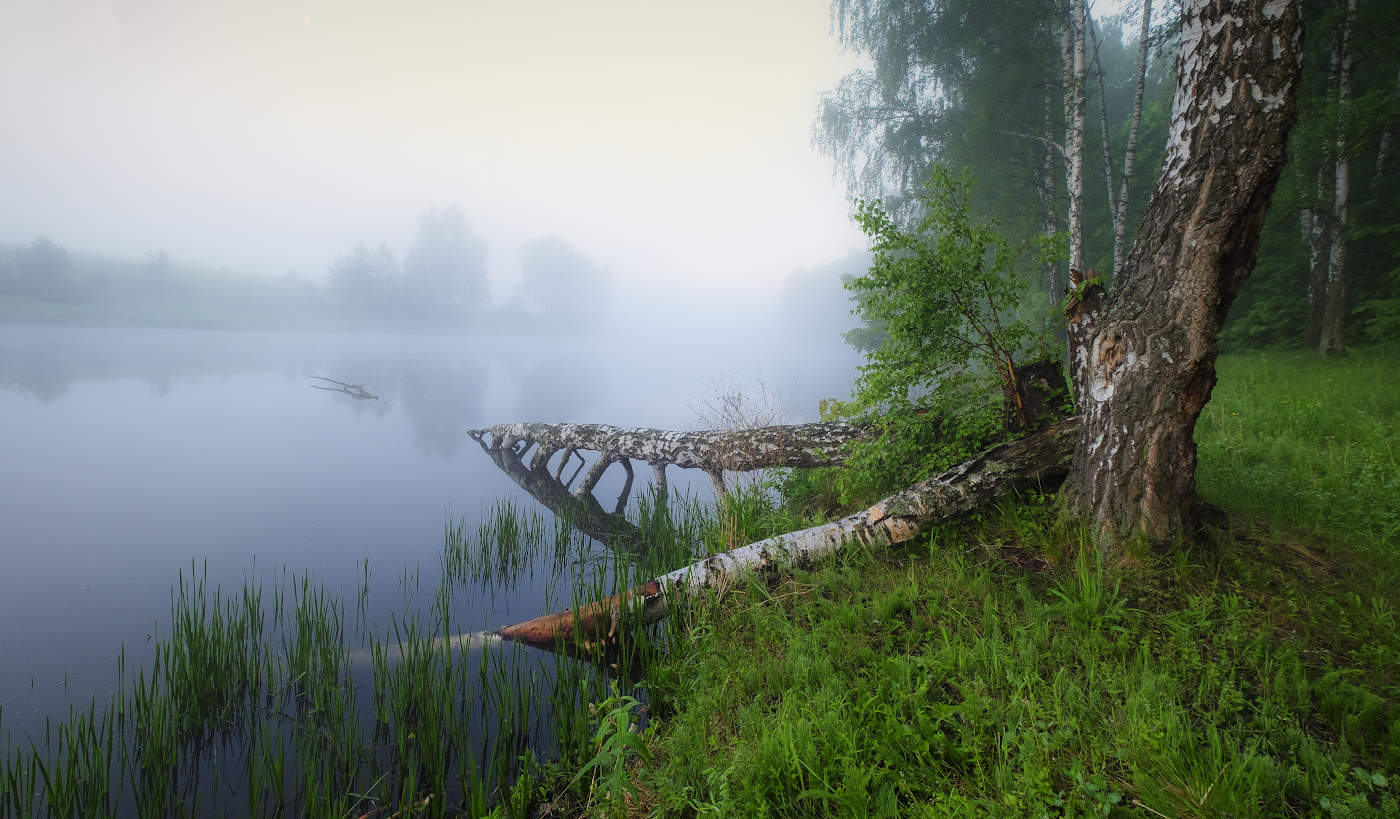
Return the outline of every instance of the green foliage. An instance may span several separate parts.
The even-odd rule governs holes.
[[[1287,352],[1222,358],[1220,385],[1200,424],[1202,490],[1236,515],[1211,548],[1146,557],[1129,571],[1102,565],[1086,531],[1059,517],[1051,497],[1014,498],[967,521],[937,527],[926,541],[877,553],[845,553],[783,579],[740,585],[720,608],[691,614],[688,637],[646,671],[659,728],[651,745],[653,768],[632,773],[653,802],[639,807],[656,816],[1277,816],[1392,816],[1400,814],[1394,771],[1400,763],[1400,573],[1393,497],[1400,485],[1399,350],[1378,347],[1339,363]],[[1273,524],[1248,518],[1249,513],[1272,515]]]
[[[1400,279],[1393,274],[1400,255],[1400,231],[1393,178],[1397,164],[1394,150],[1380,147],[1400,119],[1400,96],[1396,92],[1396,75],[1400,62],[1400,18],[1384,3],[1358,3],[1350,37],[1353,52],[1352,97],[1344,115],[1338,99],[1334,49],[1343,21],[1345,4],[1303,4],[1305,32],[1302,81],[1299,91],[1299,122],[1289,137],[1289,161],[1280,178],[1261,237],[1257,264],[1241,291],[1220,339],[1226,348],[1300,347],[1309,299],[1310,242],[1307,234],[1312,219],[1320,220],[1325,233],[1330,229],[1338,149],[1344,147],[1349,165],[1348,219],[1344,279],[1348,304],[1347,343],[1375,342],[1400,338]],[[1325,239],[1319,253],[1325,264],[1329,248]]]
[[[1027,237],[1046,232],[1047,219],[1063,227],[1065,181],[1055,143],[1063,143],[1063,63],[1055,31],[1064,25],[1064,6],[1039,0],[950,0],[934,3],[835,0],[831,9],[839,36],[849,49],[869,58],[868,65],[849,74],[821,99],[816,141],[845,175],[852,191],[881,197],[900,218],[914,212],[922,181],[933,164],[968,170],[983,183],[976,192],[972,212],[1000,217],[1008,236]],[[1138,10],[1126,8],[1122,15],[1098,18],[1097,52],[1105,72],[1103,87],[1109,131],[1106,136],[1097,125],[1101,88],[1090,73],[1086,111],[1090,119],[1084,153],[1084,227],[1087,262],[1108,271],[1112,253],[1112,216],[1103,168],[1103,141],[1107,138],[1114,167],[1109,173],[1117,197],[1136,81]],[[1151,192],[1170,122],[1175,56],[1170,23],[1151,34],[1154,43],[1145,78],[1144,110],[1127,222],[1127,240],[1131,242]],[[1053,178],[1047,191],[1040,176],[1049,161]]]
[[[1400,341],[1400,295],[1386,298],[1375,298],[1362,303],[1358,309],[1358,313],[1367,317],[1364,327],[1364,333],[1367,339],[1374,342]],[[1390,272],[1391,293],[1400,294],[1400,267]]]
[[[830,403],[827,415],[857,416],[876,425],[875,439],[854,447],[849,495],[885,485],[904,485],[959,460],[994,437],[1004,425],[1003,398],[1013,393],[1018,365],[1026,353],[1042,350],[1045,340],[1038,324],[1016,310],[1026,294],[1025,279],[1017,274],[1017,264],[1029,256],[1041,262],[1055,257],[1054,244],[1041,240],[1016,247],[998,232],[996,222],[974,221],[969,208],[972,185],[966,175],[956,177],[941,168],[930,174],[920,203],[922,216],[911,230],[900,225],[879,201],[857,200],[856,219],[872,243],[873,262],[869,272],[847,284],[857,297],[858,313],[867,324],[884,330],[879,345],[869,352],[850,404]]]
[[[599,723],[593,738],[594,755],[580,768],[575,780],[591,773],[595,803],[601,799],[610,815],[626,815],[627,796],[637,799],[639,793],[628,771],[629,762],[635,758],[647,765],[650,758],[645,739],[641,732],[638,714],[641,704],[635,697],[620,694],[614,682],[611,696],[592,707],[599,716]]]

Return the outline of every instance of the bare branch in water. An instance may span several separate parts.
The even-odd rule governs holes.
[[[310,385],[313,389],[341,392],[359,400],[377,400],[378,396],[365,390],[362,384],[350,384],[333,379],[319,376],[312,376],[312,378],[326,382],[336,386]]]

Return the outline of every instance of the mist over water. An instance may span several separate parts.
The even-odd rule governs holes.
[[[5,730],[20,736],[77,705],[109,697],[119,649],[125,645],[128,663],[140,665],[151,634],[168,634],[170,591],[180,573],[208,571],[209,583],[236,590],[246,577],[267,581],[302,572],[352,600],[366,558],[371,572],[370,620],[381,626],[417,594],[425,611],[438,578],[445,522],[465,519],[468,531],[497,500],[513,499],[524,509],[540,508],[464,435],[467,428],[520,420],[598,422],[667,428],[695,427],[695,410],[717,382],[753,389],[759,380],[782,401],[790,421],[814,420],[819,398],[846,395],[858,357],[835,336],[791,344],[773,326],[753,337],[715,331],[705,344],[666,343],[666,336],[641,331],[591,339],[506,339],[456,335],[329,334],[0,325],[0,542],[5,564],[0,580],[0,696]],[[460,588],[453,608],[466,628],[497,627],[542,613],[567,595],[562,579],[543,569],[502,595]],[[377,401],[311,388],[315,375],[363,385]],[[672,469],[672,486],[707,494],[708,480]],[[595,494],[615,498],[622,476],[613,469]],[[400,580],[417,570],[422,580],[404,592]]]

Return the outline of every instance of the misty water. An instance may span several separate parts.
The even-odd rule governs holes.
[[[464,520],[469,532],[495,501],[513,498],[522,508],[539,509],[463,432],[468,428],[517,420],[582,421],[687,429],[718,381],[750,388],[759,381],[781,399],[790,421],[813,420],[819,398],[846,395],[858,358],[838,341],[778,345],[775,339],[714,334],[701,343],[639,335],[599,339],[496,339],[456,336],[279,333],[0,325],[0,704],[4,731],[16,739],[42,732],[44,721],[111,696],[119,651],[125,646],[128,667],[148,662],[151,635],[168,635],[172,584],[192,570],[227,589],[304,572],[351,601],[369,564],[368,621],[381,632],[405,605],[427,611],[439,579],[445,522]],[[459,586],[453,604],[458,620],[484,629],[509,624],[567,604],[565,582],[546,561],[502,589]],[[312,388],[315,375],[362,384],[378,401]],[[709,481],[672,470],[673,487],[705,494]],[[615,468],[596,493],[614,499],[622,478]]]

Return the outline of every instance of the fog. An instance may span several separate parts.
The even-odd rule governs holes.
[[[841,186],[810,142],[817,98],[854,64],[831,35],[826,4],[797,0],[757,3],[644,3],[316,2],[141,0],[9,0],[0,6],[0,100],[8,125],[0,133],[0,243],[15,246],[44,234],[68,249],[139,258],[162,250],[178,261],[259,274],[323,281],[334,262],[359,244],[408,248],[424,211],[457,205],[484,246],[492,303],[503,304],[513,296],[527,242],[557,236],[612,276],[614,301],[635,316],[688,304],[692,315],[773,297],[791,270],[832,261],[861,245]]]
[[[167,634],[170,585],[196,570],[227,589],[306,571],[344,597],[375,569],[375,624],[431,604],[438,582],[455,602],[454,631],[507,625],[568,597],[571,567],[525,565],[529,581],[497,597],[441,577],[444,523],[473,530],[498,501],[544,509],[468,439],[466,429],[519,420],[604,422],[630,426],[697,427],[716,389],[762,396],[765,421],[814,421],[820,399],[847,395],[861,357],[841,337],[855,323],[841,281],[867,264],[842,186],[811,142],[817,98],[849,70],[820,3],[540,3],[144,0],[0,1],[0,479],[0,716],[0,747],[11,748],[66,712],[111,698],[118,653],[136,668],[150,662],[154,635]],[[709,497],[710,483],[675,474],[672,498]],[[616,498],[623,478],[613,469],[595,491]],[[363,385],[363,395],[333,392],[322,378]]]

